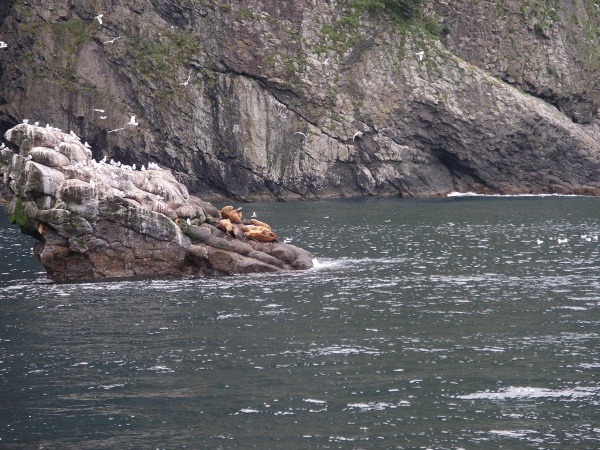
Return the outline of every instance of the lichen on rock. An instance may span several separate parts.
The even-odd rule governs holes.
[[[6,209],[12,222],[18,224],[23,232],[35,237],[34,254],[46,268],[49,277],[58,281],[111,277],[196,276],[307,269],[312,267],[312,257],[308,252],[293,246],[276,242],[258,245],[239,233],[232,237],[214,226],[221,218],[220,212],[211,204],[189,194],[186,187],[177,181],[171,172],[153,164],[139,169],[113,161],[95,161],[89,148],[73,134],[67,134],[55,128],[21,124],[7,131],[4,138],[15,146],[0,150],[1,183],[6,187]]]

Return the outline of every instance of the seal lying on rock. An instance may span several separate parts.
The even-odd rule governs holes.
[[[231,221],[231,223],[238,224],[242,223],[241,216],[242,218],[242,207],[235,209],[231,206],[226,206],[221,209],[220,214],[223,219],[227,219]]]
[[[276,234],[269,228],[263,226],[249,225],[249,226],[243,224],[242,228],[245,237],[256,240],[260,242],[277,242],[278,238]]]
[[[15,146],[0,149],[0,191],[6,192],[6,210],[12,223],[18,224],[23,232],[35,237],[34,254],[46,268],[49,277],[55,280],[92,279],[106,277],[211,275],[308,269],[313,266],[311,254],[297,247],[276,242],[276,238],[254,230],[246,237],[241,229],[241,208],[225,208],[220,212],[212,205],[188,193],[187,188],[176,180],[170,171],[162,169],[152,162],[145,171],[113,161],[93,160],[91,151],[74,133],[66,134],[55,128],[21,124],[5,132],[5,138]],[[218,222],[227,219],[230,224]]]

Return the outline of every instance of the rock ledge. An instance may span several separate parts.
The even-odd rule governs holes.
[[[113,161],[95,161],[87,144],[83,144],[74,133],[67,134],[53,127],[40,127],[23,123],[7,131],[4,137],[15,146],[0,149],[0,185],[4,183],[7,210],[11,222],[18,224],[23,232],[35,238],[34,253],[47,270],[49,278],[57,281],[122,277],[230,275],[235,274],[308,269],[312,267],[312,255],[294,246],[277,242],[259,242],[248,238],[241,232],[230,235],[217,228],[221,215],[213,205],[189,194],[186,187],[175,179],[172,173],[152,163],[147,167],[136,168]]]

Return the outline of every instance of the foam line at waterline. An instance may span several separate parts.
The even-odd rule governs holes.
[[[528,198],[533,197],[543,198],[548,197],[592,197],[587,195],[565,194],[552,193],[550,194],[488,194],[484,194],[472,192],[452,192],[445,196],[450,198],[455,197],[494,197],[507,198],[524,197]]]

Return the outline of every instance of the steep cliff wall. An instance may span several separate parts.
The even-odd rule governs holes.
[[[281,200],[358,195],[435,196],[459,189],[486,192],[556,192],[599,193],[600,141],[598,110],[600,14],[596,3],[582,0],[510,1],[456,0],[423,2],[408,24],[359,8],[357,1],[294,0],[290,2],[189,0],[76,1],[30,0],[26,5],[15,1],[0,9],[0,37],[9,47],[0,50],[0,128],[2,132],[25,118],[73,131],[91,144],[96,159],[108,156],[129,164],[155,162],[165,165],[193,192],[208,200],[221,196],[245,200]],[[140,126],[125,125],[134,114]]]

